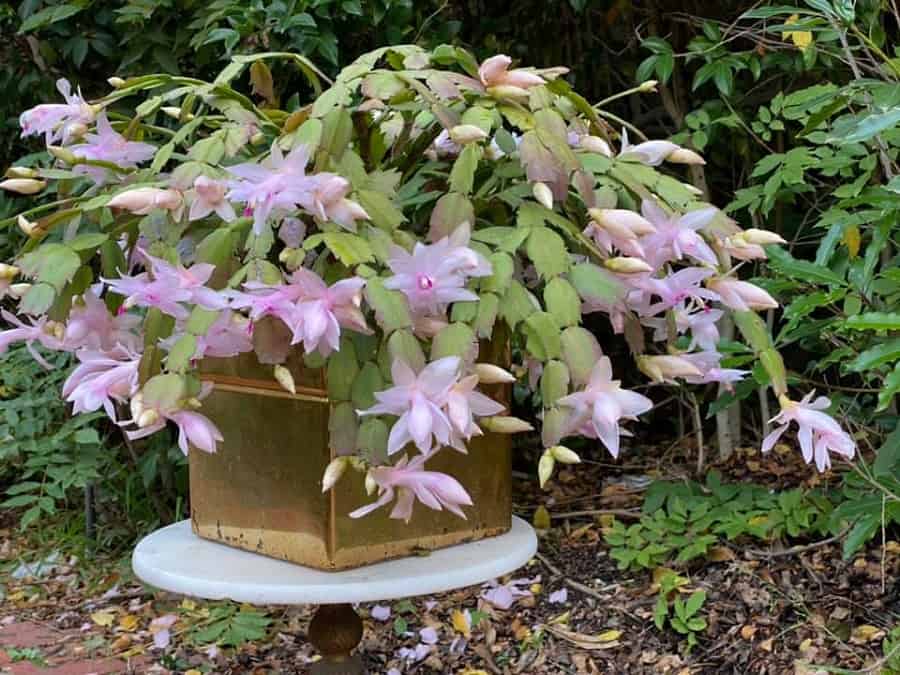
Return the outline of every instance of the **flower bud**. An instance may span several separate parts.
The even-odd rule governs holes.
[[[689,183],[682,183],[682,186],[692,194],[696,196],[704,196],[704,191],[694,185]]]
[[[648,356],[644,355],[638,357],[637,364],[640,370],[654,382],[660,383],[670,381],[677,377],[686,377],[691,376],[702,377],[701,371],[691,362],[677,355],[658,355]]]
[[[79,122],[75,122],[66,125],[65,129],[67,139],[71,140],[80,138],[86,134],[89,128],[83,123]],[[99,106],[93,106],[96,115],[98,113],[103,109]]]
[[[480,383],[489,384],[512,383],[517,379],[508,371],[495,365],[486,363],[476,363],[474,369],[478,377]]]
[[[617,256],[604,261],[604,266],[611,271],[624,274],[648,273],[653,271],[653,267],[643,260],[635,257]]]
[[[658,81],[656,80],[647,80],[641,84],[638,88],[638,92],[643,93],[653,93],[657,91]]]
[[[511,434],[524,432],[533,430],[532,425],[521,419],[510,416],[494,416],[482,419],[482,426],[488,430],[496,433]]]
[[[613,156],[612,150],[607,141],[600,137],[589,135],[584,135],[579,140],[579,146],[586,151],[609,157]]]
[[[20,298],[25,295],[32,286],[32,284],[28,283],[11,284],[8,290],[10,295],[16,298]]]
[[[510,100],[518,102],[526,102],[529,98],[529,93],[527,89],[511,85],[497,85],[488,87],[485,92],[492,97],[501,100]]]
[[[180,118],[181,112],[181,108],[174,106],[162,106],[160,109],[163,113],[176,120]]]
[[[666,156],[666,160],[673,163],[692,165],[705,165],[705,160],[697,153],[689,149],[679,147],[668,155]]]
[[[378,489],[378,485],[370,470],[366,475],[364,483],[367,495],[372,495]]]
[[[133,419],[138,419],[144,411],[143,396],[142,392],[139,392],[134,395],[130,401],[130,409]]]
[[[264,133],[257,131],[250,138],[250,143],[255,146],[265,143],[266,139]]]
[[[484,141],[487,137],[487,133],[478,126],[469,124],[463,124],[455,126],[449,130],[450,139],[461,146],[469,143]]]
[[[26,195],[31,195],[36,194],[45,189],[47,185],[46,181],[29,178],[12,178],[0,182],[0,189]]]
[[[159,421],[159,414],[153,409],[143,410],[137,420],[137,426],[140,428],[145,428],[154,424]]]
[[[114,89],[118,89],[125,85],[126,81],[120,77],[114,76],[107,79],[108,84],[114,88]]]
[[[201,400],[196,397],[191,397],[185,400],[185,405],[189,408],[196,410],[202,408],[202,404]]]
[[[749,228],[735,237],[740,238],[748,243],[763,246],[773,244],[785,244],[786,240],[776,233],[771,231],[755,228]]]
[[[17,225],[24,234],[30,238],[36,239],[42,237],[46,234],[46,228],[42,226],[39,222],[33,222],[28,220],[22,213],[17,218]]]
[[[58,146],[47,146],[47,150],[52,156],[66,164],[71,165],[78,163],[78,157],[72,152],[66,148]]]
[[[545,485],[552,475],[555,467],[555,459],[552,453],[547,449],[542,455],[539,461],[538,468],[538,474],[540,487],[543,489]]]
[[[296,388],[293,376],[289,370],[282,365],[276,365],[274,368],[274,376],[276,380],[284,389],[292,394],[296,394]]]
[[[582,462],[578,454],[572,450],[562,445],[557,445],[548,449],[556,461],[565,464],[577,464]]]
[[[322,479],[322,493],[326,492],[332,488],[340,479],[349,465],[349,458],[344,456],[334,458],[327,466]]]
[[[0,263],[0,280],[10,280],[14,278],[20,273],[20,269],[15,266],[3,263]]]
[[[655,233],[656,229],[652,223],[638,213],[625,209],[614,209],[592,208],[588,211],[592,220],[600,227],[619,237],[630,239],[639,236]]]
[[[553,209],[553,195],[551,190],[544,182],[535,182],[532,187],[532,193],[536,200],[547,209]]]
[[[5,177],[13,179],[22,179],[35,178],[39,176],[38,170],[27,167],[22,167],[12,166],[5,173]]]
[[[107,207],[120,208],[138,215],[147,215],[154,209],[159,208],[173,211],[179,209],[183,204],[182,193],[174,189],[165,189],[149,187],[143,187],[129,190],[117,194],[107,203]]]

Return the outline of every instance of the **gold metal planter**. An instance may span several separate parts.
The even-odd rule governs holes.
[[[305,368],[298,352],[285,364],[294,375],[297,394],[285,392],[272,377],[272,367],[260,366],[252,354],[230,359],[205,360],[203,379],[216,383],[214,391],[204,402],[204,411],[219,427],[225,438],[214,455],[198,451],[190,452],[191,519],[194,532],[203,538],[320,569],[337,571],[504,533],[511,527],[511,452],[509,436],[488,433],[468,443],[469,456],[445,448],[428,464],[429,469],[448,473],[460,481],[472,497],[475,506],[465,508],[467,520],[417,504],[409,524],[389,518],[390,506],[357,520],[346,514],[374,499],[365,493],[363,475],[349,469],[334,489],[323,495],[321,481],[324,469],[334,456],[329,447],[329,416],[331,408],[322,371]],[[486,393],[508,404],[508,388],[486,387]],[[504,357],[490,360],[503,363]]]

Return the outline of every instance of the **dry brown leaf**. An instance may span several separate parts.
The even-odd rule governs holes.
[[[710,548],[707,554],[708,559],[713,562],[723,562],[735,560],[736,557],[733,551],[729,548],[725,546],[715,546]]]
[[[758,626],[747,624],[742,627],[740,633],[742,638],[748,641],[752,640],[758,630]]]
[[[613,649],[618,647],[622,644],[616,640],[605,640],[598,636],[593,636],[572,631],[556,626],[548,626],[544,628],[553,635],[566,641],[582,649],[589,650],[602,650]],[[608,634],[615,631],[607,631]]]
[[[536,530],[548,530],[551,526],[551,519],[549,511],[541,504],[536,510],[533,517],[533,525]]]
[[[128,632],[132,632],[137,629],[139,622],[139,618],[134,615],[130,614],[122,617],[119,622],[118,627],[122,630]]]
[[[114,614],[108,611],[98,611],[90,615],[91,620],[97,625],[103,627],[108,627],[112,625],[115,619]]]
[[[774,639],[770,638],[763,641],[759,644],[759,649],[770,653],[773,649],[773,645]]]
[[[854,628],[851,634],[850,641],[855,644],[864,644],[873,641],[882,639],[885,634],[884,630],[872,625],[864,624]]]

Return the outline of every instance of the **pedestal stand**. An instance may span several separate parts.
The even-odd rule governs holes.
[[[352,653],[362,638],[363,625],[352,604],[396,599],[438,593],[481,583],[511,572],[526,563],[536,552],[537,542],[533,529],[525,522],[513,516],[512,529],[504,535],[438,550],[427,556],[415,556],[338,572],[325,572],[266,557],[199,538],[191,530],[189,521],[183,521],[156,531],[139,542],[132,556],[132,564],[136,575],[147,584],[164,590],[207,599],[228,599],[249,604],[320,604],[309,626],[309,639],[323,657],[311,667],[315,675],[360,675],[365,672],[360,655]]]

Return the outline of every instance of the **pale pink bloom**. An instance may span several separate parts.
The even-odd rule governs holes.
[[[524,89],[543,84],[545,80],[539,75],[526,69],[518,69],[508,70],[513,60],[505,55],[499,54],[484,60],[478,70],[479,79],[485,87],[504,86],[510,86]]]
[[[748,282],[726,277],[716,277],[706,281],[706,286],[720,296],[720,301],[729,308],[739,311],[771,309],[779,306],[777,301],[765,290]]]
[[[187,268],[180,263],[173,265],[162,259],[151,256],[145,252],[142,252],[146,260],[150,263],[155,282],[167,285],[173,288],[189,293],[188,302],[199,305],[205,309],[214,310],[224,309],[228,304],[224,295],[205,286],[215,270],[215,265],[208,263],[197,263]]]
[[[112,420],[117,420],[115,402],[126,403],[136,391],[139,383],[138,370],[141,358],[140,354],[120,346],[107,351],[89,349],[77,351],[76,355],[80,363],[72,372],[64,384],[62,392],[67,401],[73,403],[73,413],[77,414],[94,411],[103,408]]]
[[[621,149],[618,157],[625,159],[633,159],[641,163],[651,166],[658,166],[665,160],[685,164],[706,164],[701,156],[694,152],[669,141],[656,140],[643,142],[636,145],[630,145],[627,130],[623,128],[621,135]]]
[[[646,253],[646,261],[657,269],[667,262],[673,260],[681,260],[686,256],[700,262],[715,266],[719,263],[715,253],[697,231],[709,224],[718,213],[716,208],[710,207],[688,212],[680,216],[668,216],[654,201],[645,199],[642,203],[642,215],[655,226],[656,231],[641,238],[640,243]]]
[[[723,250],[729,254],[734,258],[740,260],[768,259],[764,248],[757,244],[753,244],[740,239],[736,239],[731,237],[725,237],[723,244]]]
[[[654,383],[675,383],[675,378],[702,377],[702,371],[683,355],[664,354],[660,355],[641,356],[637,358],[639,367]]]
[[[286,325],[290,327],[294,321],[297,301],[302,297],[304,291],[303,287],[297,284],[290,283],[273,286],[256,281],[251,281],[243,284],[243,288],[248,292],[232,291],[224,291],[223,295],[230,297],[232,309],[249,310],[249,317],[252,322],[258,321],[264,317],[269,315],[277,317]]]
[[[467,246],[471,230],[467,224],[462,224],[448,236],[431,245],[416,242],[412,255],[399,246],[392,246],[387,264],[395,274],[383,283],[386,288],[399,290],[405,294],[414,313],[429,315],[442,314],[449,303],[464,301],[475,301],[479,299],[475,293],[465,288],[466,278],[488,276],[493,272],[490,264],[483,256]]]
[[[55,141],[62,140],[64,144],[68,143],[75,132],[92,123],[96,115],[95,109],[85,101],[79,89],[77,94],[72,92],[71,84],[65,79],[59,79],[56,83],[57,89],[67,103],[61,104],[42,104],[34,107],[22,113],[19,118],[23,137],[44,133],[47,145],[52,145]]]
[[[153,636],[154,646],[158,649],[164,649],[169,646],[171,638],[170,628],[176,623],[177,617],[171,613],[155,619],[150,623],[149,630]]]
[[[103,112],[97,118],[96,133],[86,135],[83,143],[70,146],[74,155],[85,159],[106,161],[123,168],[135,168],[139,163],[149,160],[155,153],[157,148],[152,144],[130,141],[113,129]],[[101,184],[107,180],[109,173],[106,169],[100,167],[81,165],[77,165],[74,170],[79,173],[85,173],[92,177],[96,183]]]
[[[733,384],[742,380],[750,373],[746,370],[724,368],[720,367],[721,356],[718,352],[711,350],[682,355],[683,358],[695,366],[702,373],[698,375],[688,375],[684,377],[686,382],[694,384],[719,383],[724,385],[728,391],[733,391]]]
[[[595,221],[591,221],[583,231],[584,235],[592,238],[604,253],[611,255],[615,249],[626,255],[641,258],[645,258],[645,252],[639,241],[638,236],[630,232],[626,235],[602,226]]]
[[[370,616],[374,619],[380,622],[386,622],[390,618],[391,614],[391,610],[389,606],[375,605],[370,611]]]
[[[374,393],[378,403],[366,410],[357,412],[361,415],[386,414],[400,416],[391,429],[388,444],[388,455],[399,451],[412,440],[423,454],[431,453],[435,438],[440,446],[450,443],[451,424],[443,408],[450,390],[459,381],[460,357],[448,356],[427,364],[417,375],[410,366],[398,358],[393,361],[391,371],[394,386],[384,391]]]
[[[825,397],[812,398],[815,392],[811,391],[799,402],[791,400],[783,395],[779,397],[781,411],[770,421],[781,424],[763,439],[762,452],[769,452],[787,429],[792,421],[798,424],[798,437],[804,459],[807,463],[815,462],[818,470],[822,472],[831,467],[830,452],[835,452],[849,459],[854,457],[856,446],[854,441],[833,418],[824,412],[832,403]]]
[[[447,394],[447,412],[452,428],[454,440],[459,436],[467,440],[474,436],[482,435],[482,431],[474,421],[474,416],[490,416],[499,414],[505,409],[502,405],[474,389],[478,383],[478,375],[471,375],[461,379],[458,383],[454,384]],[[465,447],[460,443],[454,442],[453,447],[464,451]]]
[[[346,198],[351,188],[350,182],[337,174],[322,172],[309,177],[304,182],[298,198],[297,203],[319,221],[323,222],[332,221],[348,230],[356,232],[356,220],[368,220],[369,216],[358,203]]]
[[[721,310],[703,306],[692,312],[682,306],[674,308],[673,313],[678,334],[682,334],[691,331],[691,340],[687,350],[691,350],[699,346],[702,350],[715,351],[720,338],[717,323],[725,313]],[[666,318],[646,318],[641,321],[644,325],[654,328],[653,341],[664,341],[668,339],[668,326]]]
[[[126,297],[124,305],[126,309],[134,306],[145,307],[155,307],[164,313],[179,319],[186,319],[190,313],[182,303],[190,302],[192,296],[191,292],[181,288],[169,279],[161,280],[151,280],[147,272],[143,272],[132,276],[124,275],[115,279],[100,278],[112,291]]]
[[[133,351],[139,351],[142,346],[142,338],[137,332],[142,321],[139,316],[125,312],[113,316],[99,295],[102,288],[102,284],[96,284],[84,293],[80,302],[74,302],[66,324],[64,341],[69,349],[87,348],[94,350],[110,350],[119,345]]]
[[[644,258],[644,250],[639,241],[639,237],[654,233],[657,229],[646,218],[632,211],[625,209],[605,209],[597,208],[588,210],[592,220],[584,231],[585,235],[592,236],[599,246],[607,253],[611,253],[614,247],[626,255]]]
[[[10,345],[16,342],[24,341],[27,349],[33,358],[45,369],[53,368],[34,347],[35,341],[48,349],[54,351],[66,350],[66,345],[61,339],[54,335],[51,329],[52,324],[48,326],[48,318],[44,316],[33,319],[31,325],[24,323],[15,316],[6,310],[0,310],[0,315],[6,321],[14,326],[14,328],[0,332],[0,354],[4,353]]]
[[[252,212],[254,219],[253,233],[260,234],[270,216],[275,213],[283,214],[295,210],[307,187],[306,166],[309,160],[308,148],[303,145],[296,147],[285,157],[276,141],[272,146],[269,157],[260,164],[250,162],[228,167],[228,171],[239,179],[228,182],[229,192],[226,197],[228,200],[246,204],[247,209]]]
[[[124,191],[114,196],[106,205],[111,208],[120,208],[137,215],[146,215],[157,209],[169,210],[177,214],[174,219],[178,220],[183,206],[183,196],[180,191],[170,188],[141,187]]]
[[[564,587],[560,589],[551,593],[548,597],[548,602],[551,604],[566,604],[568,600],[568,594],[567,589]]]
[[[134,440],[149,436],[165,427],[167,421],[173,422],[178,430],[178,444],[183,453],[187,455],[191,444],[200,450],[211,453],[216,451],[216,443],[223,441],[223,436],[216,426],[205,416],[196,412],[177,407],[164,407],[147,403],[144,407],[142,413],[138,419],[127,420],[119,422],[120,427],[132,424],[137,425],[146,414],[152,414],[154,420],[134,430],[126,430],[125,434],[129,439]],[[203,399],[210,393],[212,385],[204,385],[197,399]]]
[[[299,248],[306,236],[306,224],[301,220],[297,218],[285,218],[278,227],[278,237],[288,248]]]
[[[439,511],[445,509],[465,519],[461,506],[471,505],[472,501],[465,489],[456,479],[443,473],[424,470],[425,456],[420,455],[408,462],[406,455],[393,466],[382,466],[374,468],[369,472],[378,487],[379,495],[377,501],[354,511],[348,515],[352,518],[359,518],[393,501],[396,495],[397,501],[390,514],[390,518],[403,519],[408,523],[412,515],[412,509],[416,499],[431,509]]]
[[[461,146],[451,139],[448,129],[442,129],[429,147],[425,152],[426,156],[433,161],[444,158],[449,158],[456,157],[461,151]]]
[[[341,326],[363,333],[370,333],[360,306],[365,279],[354,277],[339,281],[329,287],[316,273],[304,268],[300,268],[292,274],[292,282],[302,290],[293,314],[293,321],[290,327],[293,333],[292,345],[302,341],[306,354],[318,350],[324,357],[340,348],[340,330]]]
[[[191,221],[207,217],[212,213],[216,213],[223,221],[230,222],[236,218],[235,212],[229,201],[225,198],[228,187],[224,181],[216,180],[200,174],[194,181],[193,190],[188,193],[191,198],[191,203],[188,218]]]
[[[505,584],[501,584],[495,580],[490,581],[482,586],[486,589],[481,593],[480,597],[487,602],[498,609],[507,610],[511,608],[519,598],[531,597],[532,593],[528,589],[531,585],[540,581],[540,577],[536,577],[532,579],[522,578],[514,579]]]
[[[230,310],[225,310],[220,313],[204,335],[196,336],[197,346],[193,359],[200,359],[205,357],[222,358],[233,357],[253,350],[252,333],[249,320],[241,315]],[[176,322],[176,332],[168,338],[161,341],[161,345],[169,351],[185,332],[185,320]]]
[[[603,298],[586,298],[581,306],[582,315],[596,312],[600,312],[606,314],[615,333],[620,334],[624,332],[626,318],[630,313],[632,309],[626,301],[622,299],[610,300]]]
[[[435,645],[438,641],[438,634],[436,629],[432,627],[427,627],[419,630],[419,636],[422,643],[428,645]]]
[[[425,659],[431,653],[431,646],[421,643],[412,648],[402,647],[397,651],[397,656],[408,663],[417,663]]]
[[[618,457],[620,444],[620,419],[631,420],[651,409],[653,405],[652,401],[643,395],[621,388],[621,381],[612,379],[612,369],[610,359],[603,355],[593,368],[590,379],[584,390],[561,398],[559,404],[572,408],[576,427],[588,426],[595,433],[613,457]]]
[[[635,283],[647,293],[661,299],[657,302],[642,308],[641,314],[652,316],[671,308],[682,305],[688,300],[694,300],[702,303],[705,300],[718,300],[718,295],[702,286],[701,282],[714,274],[714,270],[708,268],[686,267],[663,278],[646,277]]]

